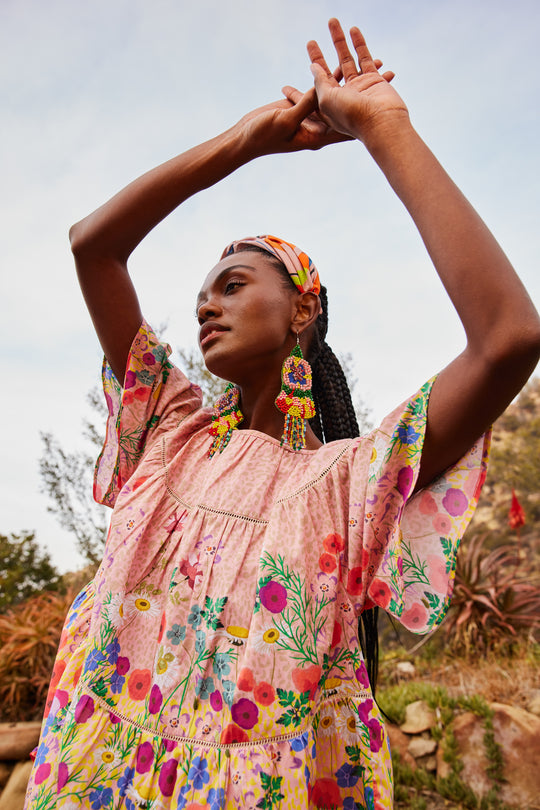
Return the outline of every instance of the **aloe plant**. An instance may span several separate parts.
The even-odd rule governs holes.
[[[502,545],[492,550],[486,548],[487,534],[478,534],[470,539],[461,550],[458,556],[454,592],[451,609],[444,625],[448,641],[454,650],[468,653],[472,650],[484,652],[511,641],[524,633],[534,634],[540,624],[540,584],[538,576],[519,558],[515,545],[509,544]]]

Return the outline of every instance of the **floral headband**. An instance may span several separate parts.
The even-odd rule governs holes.
[[[293,244],[274,236],[268,235],[249,237],[232,242],[224,251],[221,257],[222,259],[238,251],[242,245],[254,245],[266,251],[280,260],[286,268],[294,284],[301,293],[310,291],[318,295],[321,288],[318,270],[308,255]]]

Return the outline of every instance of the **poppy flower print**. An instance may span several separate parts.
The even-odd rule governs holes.
[[[368,437],[330,441],[315,451],[297,452],[253,430],[230,431],[226,420],[215,425],[216,453],[209,459],[211,409],[202,408],[200,392],[168,361],[168,351],[144,322],[129,355],[124,392],[105,364],[104,385],[109,411],[105,446],[96,466],[96,500],[114,508],[103,563],[92,582],[81,591],[68,615],[59,647],[45,725],[29,783],[26,810],[59,805],[104,810],[112,806],[218,810],[233,806],[282,810],[392,806],[391,762],[384,728],[373,698],[356,630],[363,609],[377,603],[413,632],[431,632],[445,614],[459,540],[474,509],[485,466],[488,445],[481,441],[432,485],[410,498],[420,463],[431,382],[393,412]],[[294,353],[284,365],[286,385],[278,398],[289,417],[293,411],[303,418],[311,412],[309,363]],[[221,404],[233,416],[239,404],[238,392],[230,389]],[[309,262],[297,267],[298,278],[309,277]]]

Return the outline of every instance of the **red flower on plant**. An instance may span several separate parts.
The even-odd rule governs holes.
[[[132,700],[144,700],[150,688],[151,680],[152,676],[150,670],[134,670],[128,680],[128,691]]]
[[[344,549],[345,545],[344,539],[340,535],[336,534],[329,534],[323,541],[323,546],[326,551],[336,554],[340,552]]]
[[[323,552],[319,559],[319,566],[322,571],[329,574],[333,572],[337,566],[336,556],[327,552]]]

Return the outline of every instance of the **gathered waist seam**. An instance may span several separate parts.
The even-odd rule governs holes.
[[[105,710],[111,713],[139,731],[171,741],[175,742],[198,745],[205,748],[226,750],[231,749],[264,747],[271,744],[285,742],[299,737],[311,728],[311,722],[304,725],[286,734],[251,741],[223,743],[195,738],[164,733],[133,720],[120,711],[118,711],[89,687],[85,687],[80,691],[85,692]],[[334,703],[341,704],[356,700],[363,700],[373,697],[369,689],[341,696],[337,695],[324,698],[314,708],[311,719],[325,706]]]

